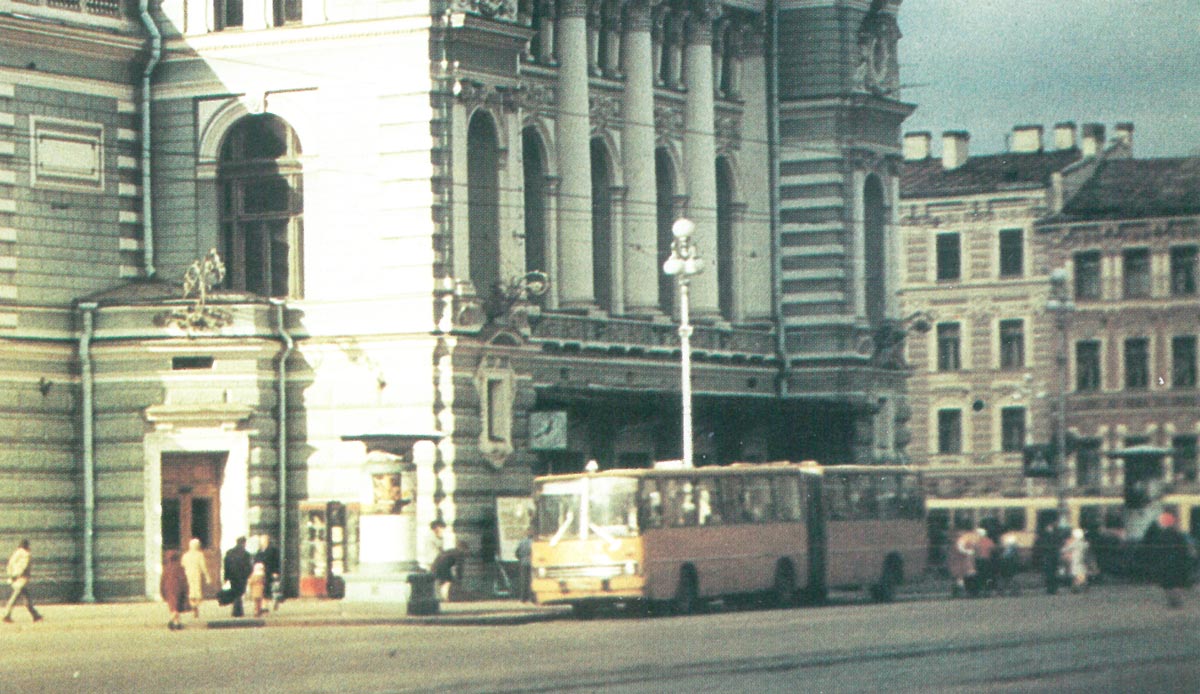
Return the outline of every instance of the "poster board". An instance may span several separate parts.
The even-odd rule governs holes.
[[[531,497],[501,496],[496,498],[497,528],[500,561],[513,562],[517,561],[516,554],[516,546],[526,535],[533,516],[533,502]]]

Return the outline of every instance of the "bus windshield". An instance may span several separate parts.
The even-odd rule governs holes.
[[[586,539],[593,535],[609,541],[619,537],[630,537],[637,534],[637,517],[636,504],[637,480],[632,478],[598,477],[546,482],[539,489],[536,502],[536,526],[538,538],[556,543],[563,539]]]

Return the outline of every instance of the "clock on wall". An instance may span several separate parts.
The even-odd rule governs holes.
[[[567,411],[535,411],[530,413],[530,447],[534,450],[567,450]]]

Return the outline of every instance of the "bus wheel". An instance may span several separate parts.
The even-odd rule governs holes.
[[[772,603],[778,607],[787,607],[794,604],[796,595],[796,581],[794,568],[790,561],[780,560],[776,566],[771,596]]]
[[[892,554],[885,558],[879,582],[870,587],[872,598],[877,602],[893,602],[896,589],[903,579],[903,560],[898,555]]]
[[[698,605],[698,582],[694,570],[690,567],[686,567],[681,570],[678,587],[672,605],[674,613],[678,615],[688,615],[696,612]]]

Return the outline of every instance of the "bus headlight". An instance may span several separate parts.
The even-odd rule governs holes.
[[[536,574],[538,578],[545,578],[547,575],[547,570],[545,566],[540,566],[536,568]]]
[[[636,575],[638,572],[638,562],[630,560],[625,562],[623,567],[624,569],[624,573],[628,575]]]

